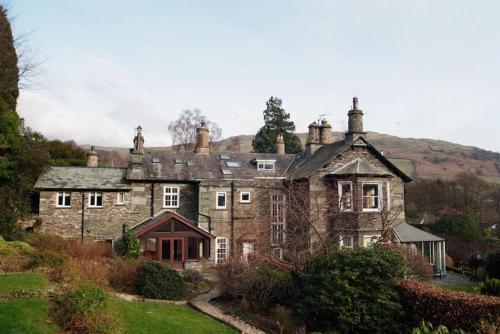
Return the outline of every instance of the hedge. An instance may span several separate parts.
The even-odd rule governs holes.
[[[411,280],[402,280],[397,286],[401,302],[406,312],[406,316],[408,323],[416,326],[422,321],[427,321],[436,324],[440,324],[452,329],[457,329],[472,330],[478,326],[481,320],[493,322],[500,316],[500,298],[496,297],[475,295],[463,292],[442,289],[429,283]]]

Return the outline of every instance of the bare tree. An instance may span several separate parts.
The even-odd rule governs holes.
[[[209,120],[204,117],[199,109],[187,109],[182,111],[177,119],[169,123],[168,130],[171,136],[173,145],[179,145],[186,151],[192,151],[196,142],[196,130],[200,125],[204,119],[209,130],[209,135],[210,143],[220,140],[222,137],[222,130],[216,123]]]

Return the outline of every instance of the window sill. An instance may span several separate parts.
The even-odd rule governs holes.
[[[214,209],[222,211],[224,210],[227,210],[227,207],[217,207]]]
[[[377,209],[379,208],[375,209],[363,209],[362,212],[381,212],[381,209]]]
[[[177,209],[180,207],[178,206],[164,206],[161,208],[168,209]]]
[[[104,206],[88,206],[87,209],[100,209],[104,208]]]
[[[124,206],[127,204],[125,203],[117,203],[114,205],[119,206]]]
[[[71,206],[56,206],[56,209],[71,209]]]
[[[249,201],[241,201],[238,203],[243,204],[251,204],[251,202]]]

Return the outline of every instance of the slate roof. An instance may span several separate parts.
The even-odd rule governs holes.
[[[328,174],[331,175],[368,175],[372,176],[381,175],[387,175],[386,172],[370,164],[369,162],[362,158],[357,158],[352,161],[348,163],[340,168]]]
[[[65,167],[53,167],[47,172],[40,176],[34,187],[37,189],[84,189],[95,190],[127,190],[132,188],[126,181],[127,168],[111,168],[89,167],[80,167],[69,166]]]
[[[332,160],[351,146],[361,144],[355,143],[358,139],[373,153],[391,170],[397,175],[400,176],[406,183],[413,180],[398,168],[386,158],[363,137],[359,137],[352,142],[341,140],[328,145],[322,146],[312,155],[308,159],[304,153],[299,154],[287,173],[289,177],[296,179],[307,178],[319,169],[327,165]]]
[[[433,241],[444,241],[444,239],[429,233],[413,226],[407,223],[402,223],[393,227],[393,230],[397,239],[402,242],[412,242]]]
[[[270,153],[225,153],[206,155],[202,155],[191,152],[153,152],[144,154],[143,160],[144,174],[147,179],[168,180],[212,180],[235,179],[249,179],[261,177],[280,177],[284,176],[285,171],[295,157],[295,155],[282,155]],[[257,160],[275,160],[275,171],[257,171]],[[228,166],[227,162],[235,162],[239,164],[239,167],[234,167]],[[228,160],[221,159],[221,156],[228,156]]]

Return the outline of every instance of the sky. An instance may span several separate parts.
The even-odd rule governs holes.
[[[36,84],[21,92],[18,111],[29,126],[52,139],[73,140],[80,144],[131,147],[135,126],[142,125],[147,146],[163,146],[172,144],[166,127],[184,109],[198,108],[209,119],[219,124],[225,137],[242,134],[254,134],[263,124],[262,112],[270,96],[280,97],[298,132],[306,132],[309,124],[324,113],[336,131],[346,131],[347,113],[354,95],[358,96],[360,108],[364,111],[365,130],[405,137],[440,139],[500,152],[500,114],[498,110],[500,91],[500,2],[495,0],[403,1],[384,0],[348,1],[217,1],[39,0],[3,0],[9,5],[16,34],[30,33],[29,46],[37,51],[37,60],[42,62]]]

